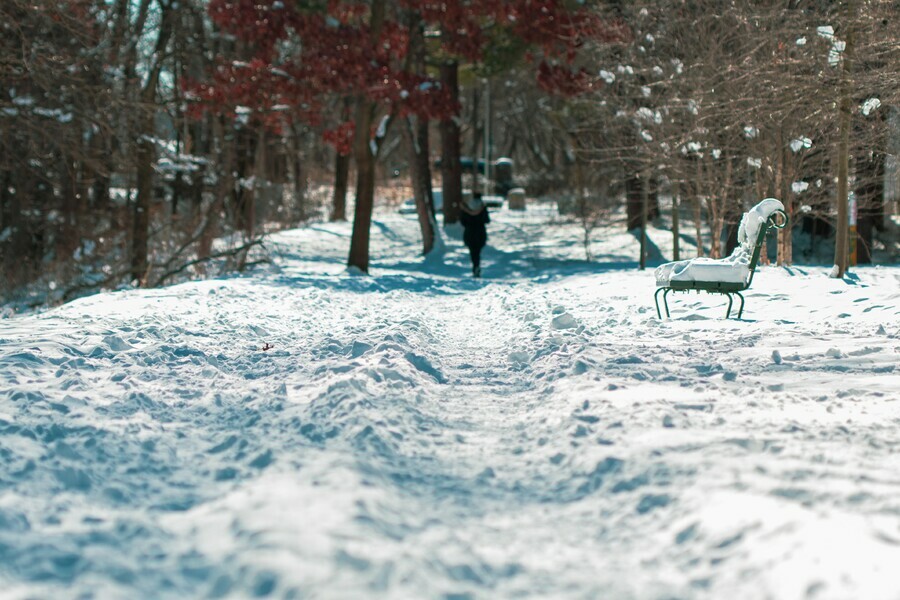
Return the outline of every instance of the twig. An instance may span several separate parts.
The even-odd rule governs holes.
[[[153,286],[158,287],[169,278],[181,273],[187,269],[195,265],[200,264],[216,259],[236,256],[242,252],[248,251],[255,246],[264,246],[262,238],[256,238],[238,247],[212,254],[206,257],[198,258],[184,263],[177,268],[168,271],[158,277]],[[254,264],[267,261],[255,261]]]

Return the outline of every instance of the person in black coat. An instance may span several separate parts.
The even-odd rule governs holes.
[[[483,203],[481,193],[475,193],[471,199],[461,205],[460,221],[464,229],[463,241],[469,249],[472,263],[474,277],[480,277],[481,273],[480,262],[481,251],[486,244],[487,238],[486,226],[490,221],[488,210]]]

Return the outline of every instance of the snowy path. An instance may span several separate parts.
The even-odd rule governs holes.
[[[280,268],[246,277],[95,296],[40,315],[0,319],[0,596],[395,598],[897,598],[900,579],[900,268],[864,269],[850,282],[828,280],[821,269],[762,270],[748,296],[744,321],[724,321],[724,302],[710,296],[675,296],[672,321],[656,320],[651,274],[580,262],[576,228],[543,229],[538,219],[496,214],[483,282],[465,278],[464,257],[455,243],[445,266],[423,267],[413,255],[414,221],[386,215],[374,227],[376,278],[341,275],[347,227],[324,226],[277,235]],[[594,252],[608,264],[627,265],[635,253],[633,236],[611,234]]]

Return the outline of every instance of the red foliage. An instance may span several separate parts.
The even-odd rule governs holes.
[[[538,54],[537,81],[544,90],[569,96],[590,89],[595,84],[585,71],[571,68],[578,51],[587,39],[607,42],[628,40],[630,33],[623,23],[605,20],[585,8],[571,10],[563,0],[402,0],[396,4],[388,2],[388,15],[374,44],[369,23],[369,2],[361,0],[329,0],[326,7],[313,8],[287,0],[210,0],[209,11],[216,25],[235,37],[238,55],[253,56],[248,62],[221,61],[208,82],[190,85],[190,91],[202,104],[198,110],[210,109],[235,117],[238,107],[251,107],[253,118],[274,127],[287,115],[315,125],[325,121],[322,111],[326,98],[363,95],[373,101],[384,103],[392,111],[435,119],[458,113],[459,108],[436,80],[408,72],[405,65],[410,37],[407,27],[391,15],[391,11],[416,11],[430,28],[440,27],[442,51],[473,63],[483,59],[491,29],[502,28],[521,39]],[[341,151],[347,150],[352,136],[352,123],[331,123],[323,135]]]
[[[333,145],[339,154],[345,155],[349,155],[352,149],[352,143],[355,130],[354,122],[346,121],[335,127],[324,131],[323,138],[326,142]]]

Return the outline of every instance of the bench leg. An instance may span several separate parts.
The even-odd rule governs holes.
[[[665,289],[661,287],[656,290],[656,291],[654,295],[654,299],[658,316],[660,320],[662,319],[660,310],[659,305],[659,293]]]
[[[731,294],[727,292],[724,292],[725,294],[728,298],[728,306],[726,314],[726,319],[728,319],[729,318],[733,303],[733,298]]]
[[[741,320],[743,310],[744,308],[744,298],[740,292],[734,292],[740,299],[740,306],[737,318]]]
[[[670,288],[665,288],[665,290],[663,294],[663,302],[667,318],[670,318],[670,315],[667,302],[667,295],[673,290]]]

